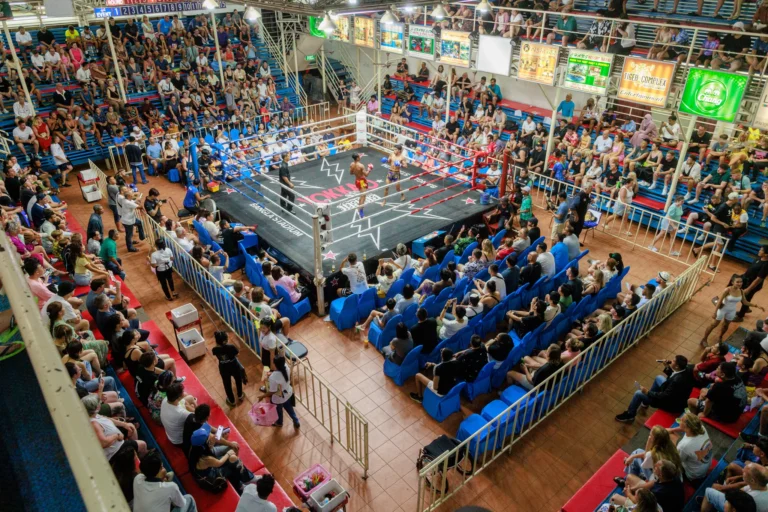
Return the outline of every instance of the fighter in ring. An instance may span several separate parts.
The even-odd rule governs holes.
[[[353,154],[352,157],[353,161],[350,165],[350,174],[355,175],[355,181],[354,183],[356,187],[361,193],[359,197],[358,207],[359,207],[358,211],[360,218],[364,217],[364,206],[368,189],[367,178],[373,168],[373,164],[369,164],[367,171],[360,161],[360,154]]]
[[[387,160],[389,164],[389,170],[386,179],[383,193],[384,199],[381,204],[383,207],[386,203],[386,199],[388,194],[388,184],[395,183],[396,192],[401,192],[400,200],[405,201],[405,195],[401,190],[400,180],[401,178],[401,169],[405,164],[406,156],[403,154],[402,145],[396,145],[393,153],[392,153]]]

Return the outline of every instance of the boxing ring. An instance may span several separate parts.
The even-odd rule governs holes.
[[[227,179],[213,196],[219,209],[237,222],[258,225],[259,236],[269,247],[290,259],[317,288],[318,311],[324,315],[325,303],[336,297],[330,292],[340,285],[339,266],[348,253],[355,252],[364,263],[369,277],[373,277],[380,257],[392,257],[392,251],[399,242],[407,244],[436,231],[457,232],[463,224],[469,225],[482,222],[482,213],[493,206],[481,202],[482,186],[478,172],[485,164],[485,154],[462,155],[456,148],[435,148],[428,144],[415,142],[418,133],[393,124],[386,120],[361,112],[305,126],[314,130],[315,139],[324,136],[336,146],[325,156],[303,162],[293,161],[289,163],[290,178],[296,188],[291,190],[279,181],[275,169],[265,173],[256,172],[257,159],[237,158],[231,149],[219,147],[213,149],[224,163]],[[387,204],[382,206],[389,165],[386,161],[397,144],[402,145],[408,163],[400,168],[400,186],[406,200],[402,201],[394,183],[388,185]],[[359,154],[361,164],[371,171],[367,177],[368,189],[360,193],[349,170],[353,154]],[[281,195],[286,190],[296,195],[291,214],[281,206]],[[319,141],[300,147],[305,154],[318,154]],[[361,219],[358,206],[360,195],[365,195],[364,215]],[[448,162],[428,153],[441,149]],[[433,240],[442,244],[442,236]]]

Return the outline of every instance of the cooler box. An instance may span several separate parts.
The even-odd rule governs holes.
[[[302,502],[306,502],[313,491],[332,479],[330,474],[321,464],[316,464],[302,473],[293,480],[293,490]]]
[[[197,321],[199,317],[198,312],[195,306],[190,303],[175,309],[171,310],[171,321],[177,329]]]
[[[212,181],[207,184],[207,187],[210,192],[214,193],[219,191],[220,185],[218,182]]]
[[[206,347],[204,338],[198,329],[194,328],[177,334],[180,351],[183,353],[187,360],[192,360],[198,357],[204,356],[206,352]]]
[[[92,202],[99,201],[103,198],[100,190],[97,185],[88,185],[82,187],[82,194],[86,202]]]
[[[317,487],[310,495],[306,503],[310,510],[317,512],[330,512],[335,510],[345,503],[348,498],[348,492],[334,479],[331,480]],[[333,492],[334,496],[326,502],[326,495]]]

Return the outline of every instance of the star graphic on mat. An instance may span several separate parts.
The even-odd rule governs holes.
[[[232,188],[228,188],[222,191],[228,195],[237,192],[237,190]]]
[[[328,251],[327,253],[323,255],[323,259],[326,260],[335,260],[338,255],[332,251]]]
[[[338,278],[335,278],[331,280],[330,284],[334,287],[338,286],[339,280]]]
[[[467,197],[465,201],[465,204],[469,205],[470,204],[474,204],[476,203],[475,199]]]

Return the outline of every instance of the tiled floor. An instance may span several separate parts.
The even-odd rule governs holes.
[[[300,433],[288,425],[281,430],[254,426],[247,415],[258,390],[261,366],[248,350],[241,352],[251,380],[246,389],[247,401],[229,412],[240,431],[286,490],[297,473],[315,463],[324,463],[352,494],[349,511],[413,512],[416,508],[417,473],[414,465],[420,448],[443,432],[454,436],[461,419],[457,413],[440,425],[431,419],[407,395],[413,388],[412,380],[400,389],[382,374],[382,357],[349,333],[339,333],[334,326],[313,315],[296,325],[290,336],[308,345],[313,368],[370,420],[370,478],[363,480],[361,468],[339,447],[330,445],[330,435],[299,408],[303,423]],[[721,292],[730,273],[743,271],[744,264],[726,260],[713,286],[706,287],[640,344],[606,370],[580,394],[571,399],[514,447],[511,454],[500,457],[489,470],[479,475],[440,510],[454,510],[462,505],[475,504],[496,511],[557,511],[606,459],[637,432],[644,420],[640,417],[634,426],[616,423],[612,417],[624,409],[634,391],[634,380],[647,383],[661,370],[654,360],[681,353],[692,359],[700,355],[698,342],[714,311],[709,298]],[[121,241],[119,247],[128,275],[127,282],[150,316],[171,340],[174,334],[164,315],[168,309],[190,302],[202,310],[202,301],[176,278],[180,299],[168,304],[148,267],[146,242],[138,253],[128,254]],[[587,243],[593,257],[605,258],[608,252],[620,251],[631,268],[630,282],[644,282],[662,269],[678,274],[687,267],[638,248],[633,251],[611,237],[599,233]],[[191,364],[193,370],[223,408],[227,408],[215,358],[209,354]],[[74,186],[62,194],[74,215],[85,226],[91,210]],[[158,178],[150,178],[153,185],[181,204],[183,189]],[[491,398],[489,394],[466,406],[478,412]],[[211,341],[214,325],[203,315],[206,339]],[[104,218],[106,227],[113,227],[109,213]],[[768,306],[763,293],[756,301]],[[747,318],[750,325],[757,316],[753,314]],[[549,218],[544,218],[541,225],[548,226]],[[144,193],[150,186],[140,186]]]

